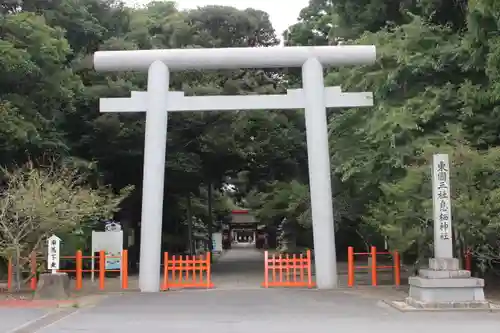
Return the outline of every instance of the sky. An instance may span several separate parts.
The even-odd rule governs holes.
[[[262,10],[268,13],[277,35],[281,38],[283,31],[296,22],[301,9],[307,6],[309,0],[178,0],[174,0],[178,5],[180,9],[191,9],[208,5],[216,5],[231,6],[240,9],[252,8]],[[126,3],[130,5],[142,5],[152,1],[150,0],[125,0]]]

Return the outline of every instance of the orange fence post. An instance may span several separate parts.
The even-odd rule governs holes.
[[[308,273],[308,287],[311,288],[313,287],[312,277],[311,264],[311,251],[309,250],[307,250],[307,264],[306,262]],[[300,268],[303,269],[303,268],[302,264]],[[296,263],[293,264],[296,265]]]
[[[299,265],[300,275],[300,281],[304,281],[304,270]],[[302,263],[304,259],[304,256],[302,252],[299,256],[298,263]]]
[[[211,253],[209,252],[207,252],[206,259],[206,264],[207,270],[206,268],[207,276],[207,289],[211,288]]]
[[[371,246],[369,252],[361,252],[355,253],[353,247],[349,246],[348,249],[348,286],[350,287],[354,286],[355,282],[355,269],[366,269],[370,272],[371,278],[371,286],[377,286],[378,281],[378,270],[383,269],[391,269],[393,273],[394,277],[394,283],[396,286],[400,286],[401,274],[401,269],[400,256],[398,251],[391,252],[387,251],[377,252],[376,246]],[[378,265],[377,255],[391,255],[393,261],[392,265]],[[356,255],[368,256],[368,260],[372,262],[368,265],[356,266],[355,261]]]
[[[280,271],[280,283],[286,285],[285,281],[283,277],[286,269],[287,263],[287,262],[282,253],[280,253],[280,263],[279,267]],[[302,262],[301,265],[304,265]],[[286,279],[286,274],[285,277]]]
[[[169,266],[168,252],[164,252],[164,261],[163,259],[164,266],[164,270],[163,281],[162,290],[167,290],[168,288],[169,269],[168,264]]]
[[[182,255],[169,257],[168,252],[164,252],[164,260],[163,281],[161,287],[162,290],[167,290],[171,288],[213,288],[213,284],[211,278],[211,253],[208,252],[203,255],[183,256]]]
[[[377,262],[376,258],[377,254],[377,251],[375,246],[372,246],[371,249],[371,276],[372,286],[376,286],[377,284]]]
[[[122,284],[122,289],[128,289],[128,250],[124,249],[122,252],[121,264]]]
[[[269,255],[267,249],[264,253],[264,259],[265,257],[264,263],[265,267],[264,272],[264,288],[268,288],[269,286]]]
[[[37,278],[36,276],[37,272],[37,267],[36,254],[33,250],[30,255],[30,270],[32,277],[30,282],[30,286],[31,290],[36,290],[37,286]]]
[[[354,248],[351,246],[349,246],[348,249],[348,285],[349,287],[353,287],[354,283]]]
[[[106,260],[105,251],[102,251],[102,249],[99,253],[99,288],[100,290],[104,290],[105,282],[105,268]]]
[[[394,281],[396,286],[400,286],[400,258],[399,253],[398,251],[394,251],[393,259],[394,261]]]
[[[293,254],[292,258],[293,270],[293,283],[296,284],[297,282],[297,267],[296,263],[298,262],[297,259],[296,254]],[[299,269],[301,268],[299,267],[298,267]]]
[[[178,255],[173,257],[174,262],[177,262],[177,268],[178,272],[177,277],[177,284],[180,285],[182,284],[183,278],[183,260],[182,255]]]
[[[12,290],[12,286],[13,272],[12,260],[10,257],[8,260],[8,280],[7,285],[8,291],[10,291]]]
[[[289,254],[288,253],[285,255],[286,277],[285,281],[286,279],[289,283],[290,281],[290,263],[291,263]]]
[[[270,257],[268,251],[265,251],[264,272],[264,282],[260,285],[265,288],[274,287],[302,287],[313,288],[315,284],[314,283],[312,277],[311,250],[307,250],[305,257],[302,252],[298,258],[294,253],[291,257],[289,254],[284,255],[280,254],[278,258],[274,252]]]
[[[75,260],[76,262],[76,272],[75,270],[76,278],[76,290],[80,290],[82,287],[82,265],[83,267],[82,260],[83,258],[81,249],[76,252]]]
[[[213,288],[212,278],[211,257],[211,253],[208,252],[202,255],[184,256],[172,256],[171,260],[168,257],[168,253],[164,252],[164,268],[162,290],[166,290],[170,288]],[[199,273],[199,278],[196,277]]]

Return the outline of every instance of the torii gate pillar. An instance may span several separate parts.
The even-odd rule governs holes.
[[[94,66],[97,71],[112,71],[125,70],[148,71],[148,90],[145,100],[138,94],[124,102],[119,99],[101,99],[101,111],[127,111],[146,111],[146,118],[141,233],[139,288],[143,292],[158,292],[160,285],[161,242],[166,139],[167,135],[167,111],[253,109],[262,108],[305,109],[309,173],[315,255],[316,283],[319,289],[332,289],[337,287],[337,276],[330,165],[326,107],[348,107],[373,105],[371,94],[364,93],[352,94],[342,94],[338,88],[324,88],[323,65],[360,65],[375,62],[375,46],[321,46],[313,47],[226,48],[222,49],[181,49],[126,51],[97,51],[94,56]],[[283,67],[302,67],[303,89],[295,90],[286,95],[184,97],[175,92],[169,92],[169,71],[180,70],[246,68],[279,68]]]

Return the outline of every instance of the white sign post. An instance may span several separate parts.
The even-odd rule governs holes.
[[[125,51],[99,51],[94,54],[94,68],[98,71],[148,71],[147,92],[132,92],[131,98],[100,98],[100,112],[146,112],[144,163],[142,202],[139,289],[144,292],[158,292],[160,283],[161,245],[166,142],[169,111],[243,110],[253,109],[268,110],[305,108],[305,116],[315,256],[316,282],[319,289],[336,288],[338,283],[331,183],[331,172],[328,142],[327,107],[356,107],[373,105],[372,94],[367,92],[351,93],[342,92],[340,87],[324,87],[323,67],[374,63],[376,51],[375,46],[350,45],[345,46],[233,48],[141,50]],[[302,67],[302,89],[293,89],[282,95],[225,96],[184,96],[183,92],[169,92],[170,72],[178,70],[253,68],[280,68],[285,67]]]
[[[448,154],[433,154],[432,179],[433,205],[434,231],[434,258],[453,258],[452,229],[451,203],[450,194],[450,166]]]
[[[212,248],[213,253],[220,253],[223,251],[222,244],[222,233],[218,232],[216,233],[212,233]]]
[[[100,251],[104,251],[106,256],[113,257],[120,257],[120,258],[106,258],[105,267],[106,270],[115,270],[120,269],[120,276],[122,279],[123,275],[121,270],[121,257],[122,253],[123,249],[123,233],[122,229],[117,231],[92,231],[91,247],[92,253],[92,266],[93,268],[95,263],[94,254]],[[92,270],[91,275],[91,281],[94,281],[95,277],[94,270]]]
[[[52,235],[52,236],[48,238],[48,255],[47,260],[48,270],[51,270],[52,274],[56,274],[58,269],[60,268],[60,245],[61,239],[55,235]]]

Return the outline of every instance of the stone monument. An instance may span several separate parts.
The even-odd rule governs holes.
[[[43,299],[60,300],[66,299],[70,297],[70,281],[67,273],[62,273],[58,272],[60,265],[60,245],[61,239],[55,235],[53,235],[47,239],[47,270],[51,272],[40,274],[36,290],[34,294],[34,299],[39,300]]]
[[[409,295],[406,299],[406,304],[414,308],[426,309],[439,308],[490,308],[490,304],[485,299],[483,288],[485,280],[471,277],[470,271],[460,269],[459,259],[453,257],[452,226],[450,191],[450,169],[449,158],[447,154],[436,154],[433,157],[432,172],[433,211],[434,225],[434,258],[429,259],[429,268],[420,270],[418,276],[409,278]]]
[[[70,280],[67,273],[44,273],[40,275],[36,290],[34,294],[34,300],[65,300],[70,298]]]

